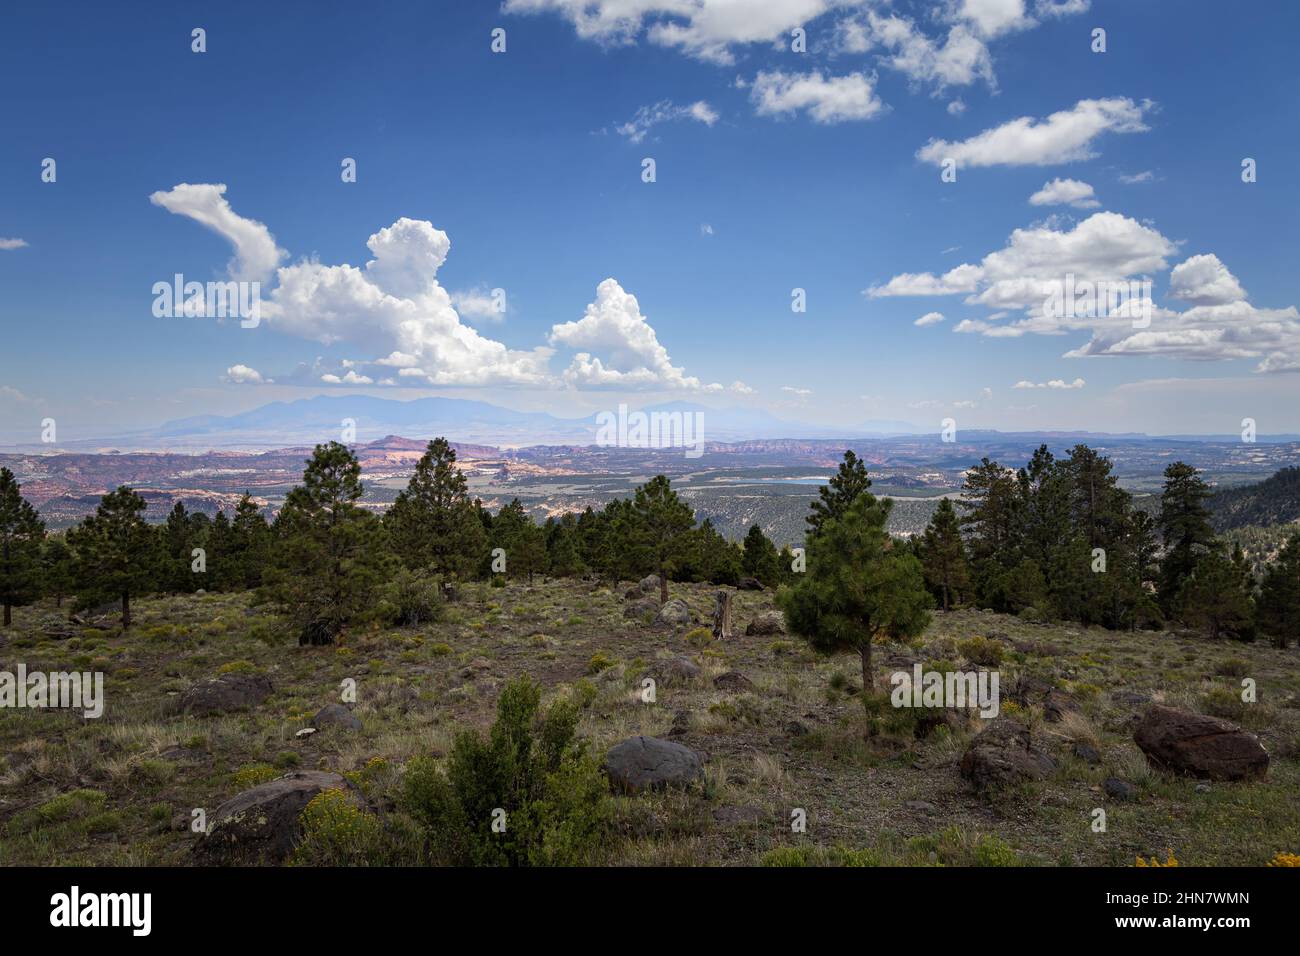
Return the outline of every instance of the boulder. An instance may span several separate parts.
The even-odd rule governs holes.
[[[673,787],[684,787],[703,778],[703,760],[700,754],[680,744],[651,737],[638,736],[624,740],[609,750],[605,759],[605,769],[614,790],[629,793]]]
[[[324,790],[339,789],[356,797],[355,788],[342,776],[333,772],[304,770],[292,772],[239,794],[219,806],[208,821],[208,831],[195,847],[194,852],[202,861],[222,865],[278,864],[288,857],[302,837],[299,815],[309,802]]]
[[[348,730],[361,730],[363,726],[362,721],[352,713],[350,709],[338,703],[331,703],[322,708],[315,716],[312,721],[312,726],[318,730],[328,727],[336,727]]]
[[[660,578],[656,575],[652,575],[647,576],[640,581],[638,585],[641,592],[647,594],[657,592],[660,588]]]
[[[716,688],[733,693],[752,690],[755,685],[744,675],[737,671],[729,671],[715,677],[713,683]]]
[[[650,668],[650,673],[658,683],[666,685],[674,683],[683,683],[699,677],[700,667],[686,657],[677,657],[668,660],[656,661]]]
[[[1085,742],[1074,742],[1072,750],[1074,756],[1090,764],[1095,765],[1101,763],[1101,757],[1097,749]]]
[[[261,703],[274,691],[269,678],[262,674],[230,673],[196,683],[188,688],[181,694],[179,705],[182,712],[201,716],[245,709]]]
[[[674,598],[665,603],[659,610],[654,622],[655,626],[666,627],[676,627],[691,624],[691,613],[688,605],[681,598]]]
[[[647,623],[657,615],[659,608],[657,600],[651,599],[643,599],[631,602],[625,606],[623,614],[624,618]]]
[[[1116,777],[1108,777],[1103,784],[1103,789],[1108,798],[1120,802],[1131,802],[1136,800],[1138,795],[1137,789],[1131,784]]]
[[[1152,765],[1170,771],[1212,780],[1242,780],[1262,778],[1268,770],[1269,757],[1257,738],[1229,721],[1154,704],[1142,716],[1134,733],[1134,740]]]
[[[757,579],[753,577],[741,577],[738,582],[737,589],[744,591],[763,591],[763,584]]]
[[[750,621],[745,630],[746,636],[760,636],[785,635],[784,617],[778,612],[768,612],[762,614]]]
[[[960,762],[960,774],[980,792],[1024,781],[1044,779],[1057,765],[1052,758],[1033,744],[1029,729],[1022,724],[1008,718],[997,718],[972,740]]]

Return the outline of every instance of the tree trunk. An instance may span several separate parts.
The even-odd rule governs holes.
[[[131,624],[131,616],[129,592],[124,591],[121,598],[122,616],[122,625],[124,630],[130,628]]]
[[[659,573],[660,581],[660,589],[661,605],[667,603],[668,599],[668,593],[667,574],[664,569],[661,568]]]
[[[863,685],[863,693],[867,694],[872,692],[874,685],[872,666],[872,652],[871,639],[866,640],[858,646],[861,663],[861,670]]]
[[[729,640],[732,636],[731,628],[732,592],[721,590],[717,592],[717,604],[715,609],[713,627],[713,636],[715,640]]]
[[[949,605],[949,590],[946,584],[943,587],[943,610],[946,614],[950,610]]]
[[[8,627],[11,625],[11,605],[5,602],[3,609],[3,626]]]

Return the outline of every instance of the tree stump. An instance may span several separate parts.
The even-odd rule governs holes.
[[[729,591],[717,591],[713,625],[713,639],[718,640],[729,640],[732,635],[732,621],[731,614],[733,593]]]

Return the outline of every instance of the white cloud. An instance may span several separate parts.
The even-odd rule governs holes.
[[[873,78],[861,72],[837,77],[825,77],[818,71],[801,74],[789,74],[779,70],[758,73],[751,87],[751,99],[758,115],[786,115],[805,110],[816,122],[826,124],[870,119],[886,108],[875,93]]]
[[[227,188],[225,184],[197,184],[181,183],[167,191],[158,191],[151,194],[150,201],[172,213],[189,217],[220,235],[233,245],[236,254],[227,267],[230,278],[240,281],[267,281],[287,253],[278,248],[267,226],[255,220],[244,218],[235,213],[224,195]]]
[[[927,313],[915,320],[913,324],[919,327],[929,326],[944,321],[944,317],[941,312],[933,311]]]
[[[668,352],[659,342],[655,331],[642,314],[635,296],[625,291],[615,278],[607,278],[598,285],[595,300],[588,305],[581,320],[553,325],[549,338],[551,346],[580,349],[563,374],[564,381],[572,386],[599,389],[721,391],[725,388],[719,384],[704,384],[697,378],[686,375],[683,369],[672,365]],[[604,359],[592,354],[600,351]]]
[[[12,250],[26,247],[29,244],[24,240],[20,238],[0,238],[0,250]]]
[[[987,130],[965,141],[953,142],[933,139],[918,151],[917,158],[939,166],[947,159],[955,159],[960,167],[982,167],[1000,165],[1048,165],[1085,160],[1095,156],[1094,141],[1103,133],[1131,133],[1147,131],[1143,116],[1153,107],[1148,100],[1136,105],[1130,98],[1082,100],[1070,109],[1059,111],[1040,121],[1030,117],[1021,117]]]
[[[1020,381],[1011,386],[1015,389],[1041,389],[1072,390],[1085,388],[1086,381],[1081,378],[1076,378],[1071,382],[1067,382],[1061,379],[1055,379],[1042,383],[1036,383],[1026,380]]]
[[[813,390],[808,388],[789,386],[782,386],[780,391],[802,398],[813,395]]]
[[[690,119],[711,127],[719,120],[719,114],[706,102],[701,100],[685,106],[674,105],[670,100],[663,100],[655,104],[639,108],[631,120],[615,127],[616,132],[626,137],[633,143],[640,143],[654,126],[664,123],[685,119]]]
[[[557,13],[572,23],[580,37],[605,44],[616,45],[634,43],[643,33],[652,43],[678,49],[689,56],[722,64],[734,63],[734,47],[757,43],[769,44],[788,35],[793,27],[805,25],[833,8],[858,5],[863,0],[506,0],[504,10],[508,13]]]
[[[499,301],[493,290],[482,287],[449,293],[451,302],[461,317],[471,322],[483,322],[494,323],[504,321],[507,301],[503,296]],[[500,300],[501,307],[497,308]]]
[[[883,286],[873,286],[863,292],[871,297],[950,295],[975,291],[984,271],[978,266],[963,264],[938,277],[930,273],[904,273],[894,277]]]
[[[328,384],[359,385],[368,385],[373,384],[374,379],[358,373],[354,370],[348,370],[345,375],[341,377],[336,374],[330,373],[325,374],[320,377],[321,381]]]
[[[947,112],[951,115],[958,116],[964,113],[967,107],[961,99],[957,98],[950,102],[947,107]]]
[[[1151,182],[1156,178],[1152,171],[1146,171],[1142,171],[1136,174],[1128,175],[1121,174],[1119,177],[1120,182],[1124,184],[1139,184]]]
[[[253,384],[257,385],[270,383],[274,380],[266,379],[257,370],[242,364],[237,364],[228,368],[223,379],[231,384]]]
[[[966,24],[960,23],[951,27],[942,43],[923,34],[910,19],[894,15],[882,16],[872,11],[866,15],[865,25],[860,28],[868,46],[878,46],[889,52],[879,61],[890,68],[901,72],[914,82],[933,85],[938,91],[950,86],[965,86],[982,79],[991,87],[996,86],[991,55],[983,40]],[[841,37],[848,35],[842,30]]]
[[[1047,183],[1029,198],[1030,205],[1040,206],[1057,205],[1068,205],[1078,209],[1095,208],[1101,205],[1095,198],[1093,187],[1089,184],[1078,180],[1057,178]]]
[[[1193,256],[1173,268],[1170,277],[1170,296],[1197,305],[1217,305],[1241,301],[1246,298],[1245,292],[1236,278],[1214,254]]]

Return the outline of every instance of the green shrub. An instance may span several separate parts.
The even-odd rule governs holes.
[[[408,764],[401,805],[424,830],[429,856],[434,862],[453,865],[579,865],[593,861],[610,832],[612,802],[598,765],[574,739],[578,709],[566,700],[558,700],[539,716],[540,688],[525,675],[506,684],[498,701],[497,717],[486,740],[472,730],[458,734],[444,769],[428,758],[417,758]]]
[[[234,660],[226,663],[217,668],[218,675],[252,673],[257,671],[256,667],[252,662],[245,660]]]
[[[439,620],[443,614],[444,606],[440,578],[423,573],[401,568],[386,587],[385,597],[388,619],[396,625],[415,626]]]
[[[280,770],[268,764],[253,764],[243,766],[233,773],[232,781],[237,790],[246,790],[277,778],[282,775]]]
[[[290,866],[376,866],[391,865],[393,850],[378,819],[359,805],[357,800],[339,788],[320,791],[301,812],[302,837],[291,858]]]
[[[982,636],[978,636],[958,642],[958,651],[972,664],[991,667],[996,666],[1002,662],[1004,649],[1001,643]]]
[[[1236,721],[1240,721],[1245,715],[1246,706],[1238,691],[1228,688],[1219,687],[1212,690],[1201,699],[1201,708],[1204,713],[1217,717]]]
[[[594,654],[588,661],[587,674],[594,675],[614,665],[617,661],[601,651]]]

